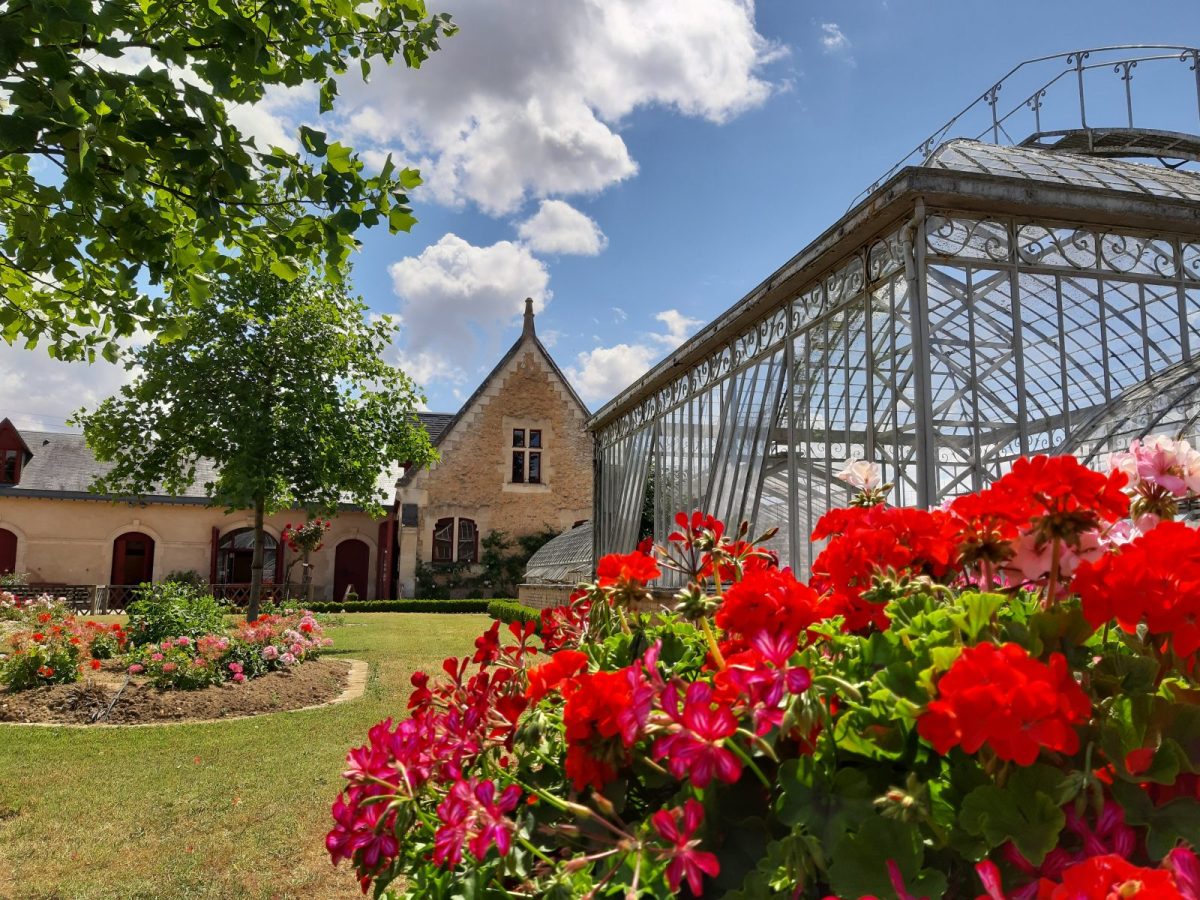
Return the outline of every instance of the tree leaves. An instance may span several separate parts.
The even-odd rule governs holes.
[[[396,58],[415,68],[455,29],[448,18],[407,0],[246,5],[228,0],[181,4],[165,0],[124,0],[95,4],[80,0],[25,0],[6,11],[0,35],[0,76],[7,98],[0,120],[0,283],[7,308],[19,310],[4,326],[3,338],[48,339],[62,357],[85,356],[96,346],[140,327],[160,329],[174,312],[208,289],[203,280],[241,258],[266,269],[276,255],[288,257],[288,269],[319,271],[336,283],[361,225],[373,226],[387,216],[393,232],[410,228],[413,221],[405,192],[420,182],[413,169],[368,175],[353,150],[306,126],[298,132],[305,155],[258,147],[228,120],[230,104],[253,104],[273,85],[319,84],[322,109],[331,108],[347,58]],[[133,73],[113,62],[137,54],[148,56],[148,65]]]

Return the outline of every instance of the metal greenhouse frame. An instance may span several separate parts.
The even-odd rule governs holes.
[[[596,554],[631,550],[651,479],[656,539],[665,539],[675,510],[701,508],[730,522],[749,519],[756,529],[779,526],[775,544],[785,562],[803,570],[813,562],[812,526],[823,512],[850,499],[848,489],[832,476],[849,456],[875,460],[894,484],[893,502],[927,506],[980,487],[1023,453],[1079,451],[1094,458],[1148,430],[1195,432],[1200,415],[1200,174],[1184,166],[1200,160],[1200,136],[1133,126],[1132,69],[1162,67],[1155,91],[1178,87],[1169,76],[1185,72],[1193,109],[1200,108],[1200,50],[1183,47],[1117,47],[1073,53],[1022,64],[918,148],[919,165],[899,165],[822,236],[594,416],[590,424],[596,438]],[[1033,79],[1032,92],[1002,116],[997,97],[1033,71],[1066,64],[1047,81]],[[1071,127],[1047,131],[1050,102],[1066,90]],[[1020,113],[1032,118],[1035,131],[1017,145],[1009,139]],[[1098,128],[1104,98],[1115,102],[1122,125]],[[1103,71],[1122,85],[1105,93],[1091,82]],[[974,114],[986,143],[964,130]]]

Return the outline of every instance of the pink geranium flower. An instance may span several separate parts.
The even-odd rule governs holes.
[[[658,739],[653,748],[654,759],[667,759],[667,767],[676,778],[689,780],[698,787],[707,787],[715,774],[720,780],[730,783],[737,781],[741,773],[741,763],[734,754],[723,746],[724,741],[737,731],[737,719],[726,704],[717,704],[714,709],[712,685],[694,681],[688,687],[680,714],[677,689],[671,684],[663,694],[663,707],[682,728]]]
[[[717,857],[709,852],[698,850],[700,840],[693,837],[703,820],[703,806],[695,799],[689,798],[682,809],[661,810],[651,815],[651,821],[658,834],[668,843],[668,847],[656,849],[660,859],[669,860],[666,872],[669,885],[672,891],[678,891],[685,878],[692,894],[698,897],[702,895],[702,876],[716,877],[720,869]]]

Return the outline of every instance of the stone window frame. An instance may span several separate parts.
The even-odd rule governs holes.
[[[546,449],[543,438],[547,430],[544,426],[535,428],[525,427],[512,427],[510,440],[511,462],[508,484],[545,485],[544,453]],[[537,471],[536,477],[532,474],[535,460]]]

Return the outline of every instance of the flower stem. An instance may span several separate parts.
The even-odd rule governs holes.
[[[741,759],[752,771],[766,788],[770,790],[773,786],[753,760],[751,756],[735,740],[726,740],[725,745]]]
[[[1052,545],[1051,561],[1047,591],[1044,608],[1049,608],[1055,602],[1057,591],[1061,561],[1061,540],[1055,536]]]
[[[707,616],[701,616],[699,621],[706,638],[715,663],[716,663],[719,669],[724,669],[726,664],[723,656],[720,650],[714,633],[709,623]]]
[[[541,860],[552,867],[556,866],[556,862],[539,849],[523,836],[518,836],[519,843]]]

